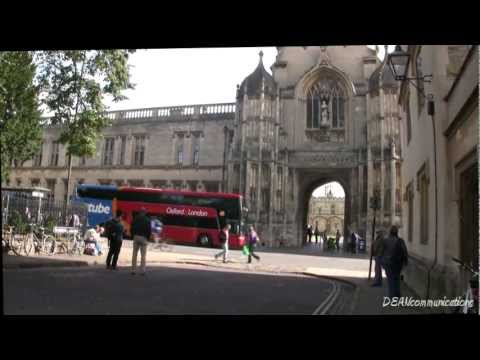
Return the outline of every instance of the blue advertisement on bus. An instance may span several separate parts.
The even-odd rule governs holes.
[[[117,190],[116,187],[112,186],[79,185],[75,190],[75,195],[74,202],[77,202],[86,204],[88,208],[87,225],[89,227],[104,223],[112,218],[114,210],[113,207],[113,193]],[[101,190],[103,195],[104,190],[110,190],[112,191],[111,195],[95,196],[98,189]],[[89,197],[94,196],[96,197]]]

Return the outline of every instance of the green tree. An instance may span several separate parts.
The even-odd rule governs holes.
[[[36,68],[32,58],[32,54],[28,52],[0,52],[0,132],[1,154],[1,181],[3,182],[9,175],[12,165],[17,166],[23,164],[26,160],[31,159],[38,150],[41,143],[41,135],[40,115],[38,97],[38,88],[34,84],[34,80]]]
[[[101,137],[101,130],[109,125],[109,120],[106,116],[103,101],[106,95],[112,96],[114,101],[120,101],[127,98],[122,95],[122,91],[134,88],[129,75],[128,57],[135,50],[83,50],[79,51],[49,51],[38,53],[39,79],[45,97],[43,101],[53,113],[51,120],[52,125],[62,125],[59,142],[66,145],[67,163],[67,194],[69,194],[72,168],[72,156],[93,156],[96,152],[96,143]],[[67,195],[67,204],[70,199]]]

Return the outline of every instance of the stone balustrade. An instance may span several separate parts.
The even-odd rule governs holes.
[[[110,111],[105,114],[111,121],[150,120],[156,120],[194,117],[192,118],[199,118],[205,116],[229,115],[234,116],[236,109],[236,103],[218,103],[216,104],[205,104],[193,105],[177,106],[123,110]],[[45,125],[51,125],[49,118],[42,118]]]

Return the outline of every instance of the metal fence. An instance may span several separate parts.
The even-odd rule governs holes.
[[[2,189],[1,193],[2,209],[2,230],[7,226],[13,226],[18,234],[27,232],[30,224],[46,227],[47,232],[52,232],[54,226],[67,226],[73,214],[78,215],[81,224],[80,229],[83,234],[87,221],[88,207],[84,204],[69,204],[67,207],[65,201],[55,201],[48,197],[43,198],[31,196],[33,194],[12,190],[6,190]]]

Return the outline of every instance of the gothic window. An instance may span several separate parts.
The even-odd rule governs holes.
[[[39,187],[40,185],[40,179],[36,178],[35,179],[31,179],[31,186],[34,187]]]
[[[142,166],[144,164],[145,146],[145,135],[139,135],[134,137],[135,142],[134,145],[134,165],[138,166]]]
[[[331,213],[332,215],[335,214],[335,204],[332,204],[331,207]]]
[[[114,142],[114,138],[105,138],[104,153],[103,161],[103,165],[112,165],[113,163],[113,158]]]
[[[346,98],[344,93],[336,81],[330,79],[326,79],[319,82],[310,89],[307,95],[306,111],[307,113],[307,129],[314,129],[326,127],[331,127],[335,129],[343,129],[345,125],[345,114]]]

